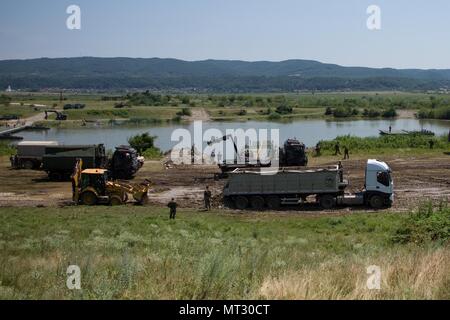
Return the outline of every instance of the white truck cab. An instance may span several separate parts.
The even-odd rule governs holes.
[[[366,202],[373,207],[379,207],[381,203],[381,205],[390,205],[393,200],[393,190],[394,186],[390,168],[385,162],[379,161],[375,159],[368,159],[367,162],[365,176],[365,194]]]

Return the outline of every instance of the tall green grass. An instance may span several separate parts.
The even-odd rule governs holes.
[[[388,135],[377,137],[357,137],[348,135],[346,136],[338,136],[335,140],[320,141],[322,151],[334,153],[336,142],[339,142],[341,149],[341,153],[344,146],[347,146],[351,152],[367,152],[385,149],[430,149],[430,139],[434,142],[433,148],[441,150],[450,150],[450,144],[447,140],[447,136],[441,136],[437,137],[421,135]]]
[[[390,236],[407,221],[409,215],[393,214],[357,214],[335,217],[305,217],[301,215],[242,214],[216,210],[205,214],[180,208],[175,221],[168,220],[168,208],[134,206],[120,207],[93,207],[35,208],[0,208],[0,298],[39,299],[131,299],[135,298],[162,299],[229,299],[284,298],[293,287],[283,289],[283,284],[308,283],[309,290],[298,292],[298,297],[307,292],[309,298],[349,298],[353,297],[398,298],[450,298],[450,292],[445,289],[449,282],[444,271],[450,266],[444,243],[427,240],[418,246],[410,243],[393,243]],[[373,264],[381,264],[391,276],[388,290],[375,293],[359,286],[367,278],[366,267]],[[67,290],[66,285],[66,268],[74,263],[81,268],[81,290]],[[417,283],[417,275],[425,270],[433,274],[433,281]],[[431,256],[436,263],[427,265]]]

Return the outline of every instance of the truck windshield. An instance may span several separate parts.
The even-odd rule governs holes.
[[[377,172],[377,182],[382,184],[386,186],[389,186],[390,184],[390,176],[389,172],[383,171],[379,172]]]

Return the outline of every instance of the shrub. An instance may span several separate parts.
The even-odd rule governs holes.
[[[269,120],[279,120],[281,117],[282,116],[278,113],[270,113],[268,117]]]
[[[394,242],[403,243],[422,243],[430,241],[438,241],[444,243],[450,239],[450,209],[447,204],[447,201],[442,201],[440,205],[436,208],[434,208],[432,202],[423,203],[416,212],[410,214],[408,218],[394,232],[392,239]]]
[[[153,147],[144,151],[142,154],[146,159],[160,159],[162,156],[162,152],[157,148]]]
[[[137,150],[138,153],[141,154],[147,150],[152,148],[156,148],[154,145],[154,141],[157,137],[156,136],[152,136],[147,132],[144,133],[139,135],[137,135],[133,136],[127,139],[130,146]]]
[[[191,116],[192,114],[191,110],[189,108],[185,107],[183,108],[182,109],[182,110],[176,113],[179,116]]]
[[[0,142],[0,156],[2,156],[11,155],[16,153],[16,148],[11,145],[4,142]]]
[[[284,104],[282,105],[281,105],[276,108],[276,112],[279,114],[291,114],[293,110],[294,109],[290,106]]]
[[[388,109],[384,111],[383,110],[382,117],[386,118],[390,118],[395,117],[397,116],[397,112],[396,112],[395,108],[392,107]]]
[[[1,94],[0,97],[0,104],[3,104],[4,106],[8,106],[12,100],[13,99],[9,96],[4,94]]]

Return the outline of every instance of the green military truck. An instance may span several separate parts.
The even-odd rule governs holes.
[[[308,202],[308,196],[314,196],[314,201],[324,209],[330,209],[337,205],[368,205],[376,209],[391,205],[393,200],[393,183],[389,166],[385,162],[369,159],[366,164],[365,181],[365,187],[363,191],[355,194],[346,194],[345,190],[349,182],[343,179],[343,168],[339,165],[330,167],[303,169],[284,168],[248,169],[237,169],[230,173],[228,181],[223,192],[225,206],[243,210],[249,208],[260,210],[267,208],[275,210],[284,205],[293,205],[300,206]]]
[[[17,144],[17,154],[11,157],[11,164],[12,168],[17,169],[40,169],[42,164],[42,159],[45,154],[45,149],[48,147],[55,146],[59,145],[57,141],[22,141]]]
[[[105,149],[104,144],[99,144],[97,145],[67,145],[49,146],[45,148],[45,153],[42,158],[42,169],[47,172],[48,175],[51,180],[65,180],[69,178],[72,173],[77,160],[78,159],[83,159],[83,165],[88,168],[104,168],[108,165],[108,160]]]

